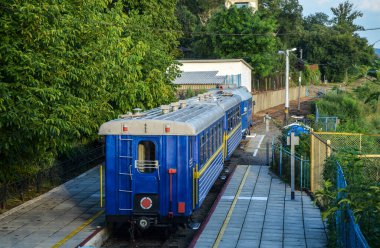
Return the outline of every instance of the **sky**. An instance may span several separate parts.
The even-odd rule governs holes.
[[[355,10],[359,10],[363,13],[363,17],[356,20],[355,23],[362,26],[367,29],[372,28],[380,28],[380,0],[348,0],[355,5],[354,6]],[[323,12],[327,14],[331,17],[332,13],[330,9],[332,7],[336,7],[345,0],[299,0],[299,2],[303,7],[303,15],[306,16],[313,14],[317,12]],[[378,30],[368,31],[362,32],[358,32],[361,37],[366,37],[371,45],[375,43],[374,48],[380,48],[380,29]]]

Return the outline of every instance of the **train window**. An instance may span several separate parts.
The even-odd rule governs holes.
[[[151,141],[140,141],[138,145],[138,160],[136,163],[137,168],[139,172],[146,173],[150,173],[154,172],[157,167],[156,155],[155,144]]]
[[[200,164],[203,164],[204,160],[205,143],[205,138],[202,134],[201,141],[201,145],[200,160]]]
[[[213,152],[214,148],[213,142],[214,138],[214,128],[213,130],[211,126],[210,131],[210,154],[212,155],[214,151]]]
[[[205,161],[206,159],[205,163],[209,158],[209,148],[210,150],[209,141],[209,135],[207,131],[206,136],[206,148]]]
[[[220,131],[219,129],[220,133],[220,141],[222,145],[224,141],[224,133],[223,126],[223,122],[221,122],[220,125]]]
[[[214,126],[214,152],[217,150],[218,146],[218,137],[217,126]]]

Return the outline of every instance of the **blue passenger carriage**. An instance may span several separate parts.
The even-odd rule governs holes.
[[[128,221],[138,224],[139,228],[146,229],[151,225],[164,224],[176,222],[186,222],[195,210],[200,207],[210,189],[219,175],[223,168],[224,160],[229,158],[242,139],[242,125],[242,114],[241,109],[242,97],[232,92],[216,92],[201,95],[198,99],[189,100],[140,113],[121,116],[117,119],[105,123],[100,127],[99,134],[105,136],[106,150],[106,180],[105,184],[106,198],[105,210],[107,222]]]
[[[250,128],[251,128],[253,124],[252,115],[252,96],[250,92],[244,87],[238,87],[240,88],[226,89],[225,92],[230,92],[234,94],[236,94],[241,97],[240,111],[242,120],[242,127],[241,131],[242,131],[244,136],[248,134],[250,134]]]

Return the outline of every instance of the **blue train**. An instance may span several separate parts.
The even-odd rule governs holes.
[[[145,229],[153,225],[164,225],[172,223],[184,223],[188,222],[192,213],[200,207],[210,189],[223,169],[224,160],[228,160],[252,125],[252,95],[243,87],[232,89],[216,90],[176,103],[140,113],[122,115],[117,119],[105,123],[100,127],[99,134],[105,136],[106,154],[105,187],[106,199],[105,210],[107,223],[124,222],[136,223],[139,228]]]

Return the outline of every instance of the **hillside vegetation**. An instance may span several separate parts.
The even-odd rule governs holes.
[[[351,91],[343,91],[336,88],[330,93],[320,100],[316,102],[321,115],[326,116],[337,116],[340,121],[336,131],[347,132],[351,132],[375,134],[380,134],[380,100],[379,96],[380,88],[380,82],[378,81],[373,82],[366,79],[362,84]]]

